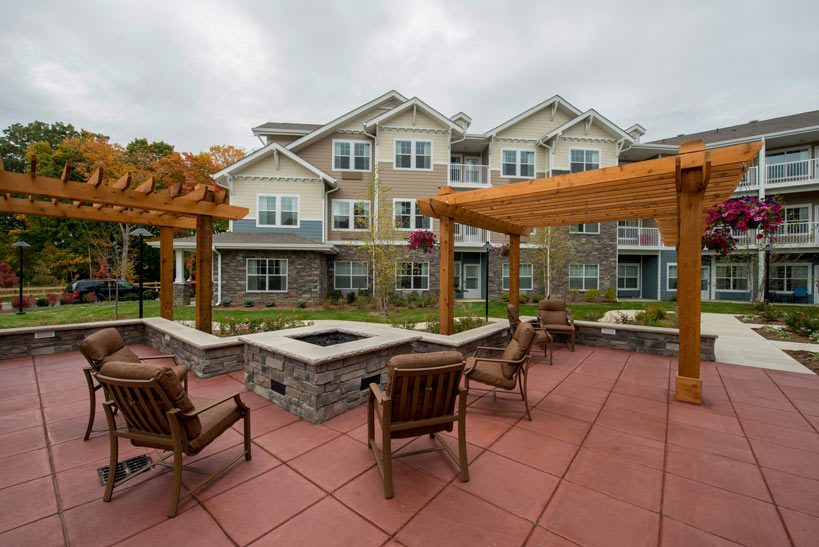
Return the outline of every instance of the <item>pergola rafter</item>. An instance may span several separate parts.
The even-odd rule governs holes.
[[[700,278],[705,209],[730,197],[744,174],[761,149],[761,143],[755,142],[706,151],[701,140],[681,144],[677,156],[458,193],[444,187],[437,196],[419,199],[418,206],[425,215],[439,218],[441,222],[439,319],[441,334],[452,334],[454,291],[452,264],[454,253],[454,224],[459,223],[508,234],[510,241],[509,301],[517,306],[519,301],[520,236],[528,234],[531,228],[538,227],[648,218],[656,219],[664,244],[677,247],[680,344],[676,397],[681,400],[700,403],[702,384],[699,375],[700,345]]]
[[[156,183],[152,177],[134,185],[130,172],[106,185],[101,167],[94,170],[86,182],[70,181],[72,166],[67,161],[59,179],[37,175],[37,159],[31,158],[30,173],[24,174],[5,171],[0,158],[0,213],[25,214],[160,227],[160,242],[161,316],[173,320],[173,296],[172,285],[166,281],[172,278],[173,229],[183,228],[197,230],[197,267],[203,282],[199,286],[196,302],[196,328],[205,332],[212,331],[212,285],[207,282],[212,265],[212,218],[238,220],[247,215],[248,209],[227,204],[227,191],[211,185],[198,184],[192,192],[182,195],[180,183],[156,192]]]

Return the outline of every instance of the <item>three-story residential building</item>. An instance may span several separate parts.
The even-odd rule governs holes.
[[[471,117],[461,111],[449,118],[417,97],[407,98],[393,90],[324,124],[269,122],[252,129],[265,145],[213,176],[217,183],[229,189],[231,203],[249,208],[248,217],[231,223],[228,233],[214,235],[216,295],[218,299],[272,301],[287,305],[320,303],[331,288],[345,292],[372,288],[372,271],[359,246],[371,222],[391,222],[400,238],[393,243],[406,246],[406,237],[414,230],[439,230],[438,221],[421,215],[414,200],[436,194],[444,186],[458,192],[561,174],[616,165],[622,150],[635,143],[645,131],[637,124],[625,131],[594,110],[581,111],[561,97],[556,95],[484,133],[470,133]],[[618,226],[611,222],[572,226],[566,272],[554,280],[550,293],[563,296],[572,288],[582,291],[618,287]],[[487,284],[490,298],[499,299],[508,288],[508,258],[488,254],[484,244],[502,245],[506,236],[458,224],[456,228],[455,287],[459,298],[484,298]],[[397,269],[396,290],[420,292],[438,289],[438,254],[409,251]],[[546,294],[531,243],[522,242],[521,291]],[[376,172],[384,189],[388,210],[378,211],[368,198],[368,185]],[[195,247],[192,237],[174,240],[178,254]]]

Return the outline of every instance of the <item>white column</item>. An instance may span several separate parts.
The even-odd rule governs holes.
[[[762,140],[762,146],[758,154],[758,170],[757,174],[758,184],[758,196],[760,200],[765,199],[766,193],[767,172],[766,163],[766,142],[764,138]],[[757,259],[757,281],[758,285],[757,294],[762,294],[764,300],[764,291],[763,287],[765,267],[765,252],[759,249]],[[755,294],[751,287],[751,295]]]
[[[185,283],[184,272],[184,250],[178,249],[175,250],[176,262],[176,275],[174,283]]]

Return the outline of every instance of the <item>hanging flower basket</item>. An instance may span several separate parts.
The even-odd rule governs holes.
[[[510,250],[509,243],[504,243],[503,245],[496,247],[495,246],[494,254],[506,257],[504,256],[509,256]]]
[[[728,255],[735,247],[738,240],[730,235],[729,230],[713,230],[706,233],[703,237],[703,243],[706,249],[716,252],[718,256],[724,257]]]
[[[734,231],[742,233],[750,230],[760,229],[764,232],[773,233],[783,221],[782,205],[770,199],[762,200],[748,196],[730,199],[708,211],[707,223],[709,227],[724,226]]]
[[[432,253],[437,246],[437,237],[432,231],[422,230],[411,233],[408,237],[408,248],[411,250],[419,249],[426,253]]]

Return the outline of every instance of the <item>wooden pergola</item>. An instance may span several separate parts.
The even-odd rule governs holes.
[[[677,247],[677,286],[679,322],[679,371],[676,381],[676,399],[698,403],[702,403],[702,382],[700,378],[700,334],[702,237],[706,209],[729,198],[762,146],[759,142],[738,145],[706,151],[701,140],[681,144],[678,156],[458,193],[447,187],[441,189],[438,196],[416,200],[423,214],[440,219],[440,298],[439,303],[440,333],[453,334],[454,294],[454,225],[459,223],[507,234],[510,240],[509,303],[519,306],[520,237],[529,235],[531,228],[539,227],[648,218],[656,219],[664,244]]]
[[[160,227],[160,309],[162,318],[173,320],[173,228],[196,229],[196,266],[198,272],[212,272],[212,246],[213,218],[237,220],[247,215],[248,208],[232,206],[227,203],[227,192],[210,185],[197,185],[193,191],[182,195],[180,183],[155,192],[155,181],[150,178],[138,184],[133,184],[129,173],[106,185],[102,168],[96,168],[86,182],[70,181],[71,163],[66,163],[60,178],[37,176],[37,160],[33,158],[29,175],[5,171],[0,158],[0,212],[153,226]],[[197,286],[196,311],[196,329],[209,333],[212,329],[212,276],[200,274]]]

